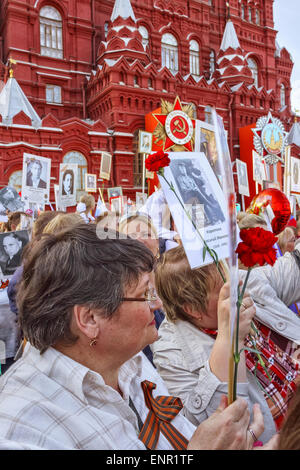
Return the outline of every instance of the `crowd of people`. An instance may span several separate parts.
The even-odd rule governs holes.
[[[118,214],[107,211],[95,216],[95,198],[89,194],[83,194],[75,212],[43,211],[30,225],[30,240],[22,245],[14,238],[24,227],[24,218],[30,218],[29,213],[11,212],[0,228],[2,267],[18,252],[18,257],[6,280],[3,268],[0,295],[0,450],[76,449],[111,450],[201,450],[300,449],[300,406],[299,373],[300,351],[300,321],[298,305],[300,301],[300,222],[293,219],[278,237],[277,259],[274,265],[252,268],[240,311],[239,338],[240,359],[237,378],[237,399],[229,404],[227,396],[228,388],[230,341],[230,284],[224,283],[215,263],[191,269],[181,240],[168,209],[163,193],[159,188],[141,209]],[[271,231],[264,216],[239,212],[237,223],[240,230],[258,226]],[[239,263],[239,276],[242,282],[247,274],[246,267]]]

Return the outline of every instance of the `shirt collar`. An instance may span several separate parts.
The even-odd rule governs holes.
[[[27,343],[22,357],[26,363],[30,363],[41,372],[59,384],[83,402],[89,404],[84,392],[84,382],[90,378],[95,377],[100,387],[107,387],[101,375],[91,370],[51,347],[46,350],[42,355],[39,350]],[[142,361],[141,352],[121,365],[119,373],[119,382],[124,394],[126,400],[130,394],[130,386],[132,382],[142,376]]]

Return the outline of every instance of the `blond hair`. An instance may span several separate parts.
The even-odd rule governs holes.
[[[134,222],[139,223],[137,222],[141,222],[148,226],[148,228],[150,231],[149,235],[153,238],[158,239],[158,236],[157,231],[151,220],[150,216],[146,215],[148,214],[137,213],[129,216],[119,221],[118,230],[119,232],[127,235],[127,228],[130,223]]]
[[[188,320],[187,316],[184,310],[184,306],[188,304],[203,312],[207,311],[209,293],[212,291],[217,279],[220,275],[214,263],[197,269],[191,269],[185,254],[184,248],[179,246],[164,253],[162,260],[158,265],[155,274],[157,293],[163,304],[164,310],[169,320],[175,323],[177,319]]]
[[[66,214],[61,214],[57,215],[47,224],[43,230],[43,233],[55,233],[65,229],[70,228],[80,223],[84,223],[83,219],[82,218],[79,214],[75,213],[64,213]]]
[[[240,230],[244,229],[251,228],[258,226],[262,226],[261,225],[267,228],[267,223],[265,219],[261,216],[253,214],[243,213],[243,214],[238,220],[238,225]]]
[[[95,205],[95,200],[94,196],[93,196],[89,194],[82,194],[82,195],[80,198],[80,202],[85,204],[86,206],[86,211],[89,211],[94,209]]]
[[[292,237],[296,238],[295,237],[295,233],[292,227],[288,226],[278,235],[278,245],[282,253],[283,254],[284,254],[286,245],[289,240],[290,242],[290,238],[292,238],[288,235],[292,234]]]

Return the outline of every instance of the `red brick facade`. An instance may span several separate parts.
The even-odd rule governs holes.
[[[220,51],[228,14],[225,0],[130,0],[123,0],[123,5],[132,5],[133,15],[125,19],[120,16],[110,21],[114,7],[122,5],[121,0],[2,0],[0,10],[0,80],[6,80],[8,59],[12,58],[18,62],[14,66],[14,76],[42,121],[42,125],[36,129],[32,127],[30,119],[22,112],[14,117],[11,125],[0,124],[0,186],[6,185],[14,172],[22,169],[23,151],[52,158],[51,175],[54,183],[58,183],[58,168],[67,152],[79,152],[86,161],[88,173],[99,173],[101,151],[107,151],[113,154],[112,179],[106,186],[123,186],[125,194],[132,196],[139,184],[136,151],[136,131],[145,128],[144,115],[160,106],[161,97],[173,103],[177,94],[183,103],[194,103],[195,118],[206,120],[206,106],[214,106],[223,119],[227,130],[232,159],[239,158],[239,128],[253,123],[269,111],[283,122],[288,132],[292,124],[290,105],[290,78],[293,65],[288,51],[276,47],[273,17],[273,0],[230,0],[230,15],[240,46],[239,54],[244,66],[236,76],[230,67],[242,65],[237,59],[230,65],[230,50]],[[173,37],[176,65],[162,67],[162,37]],[[191,74],[191,43],[196,47],[197,65]],[[257,87],[248,66],[249,57],[256,64]],[[140,32],[142,26],[148,33],[148,40]]]

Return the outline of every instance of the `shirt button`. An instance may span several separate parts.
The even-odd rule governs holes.
[[[279,321],[276,323],[276,327],[277,327],[279,331],[281,331],[285,330],[287,325],[285,321]]]
[[[195,395],[195,397],[194,397],[192,402],[194,407],[194,408],[198,409],[200,408],[202,404],[202,400],[200,395]]]

